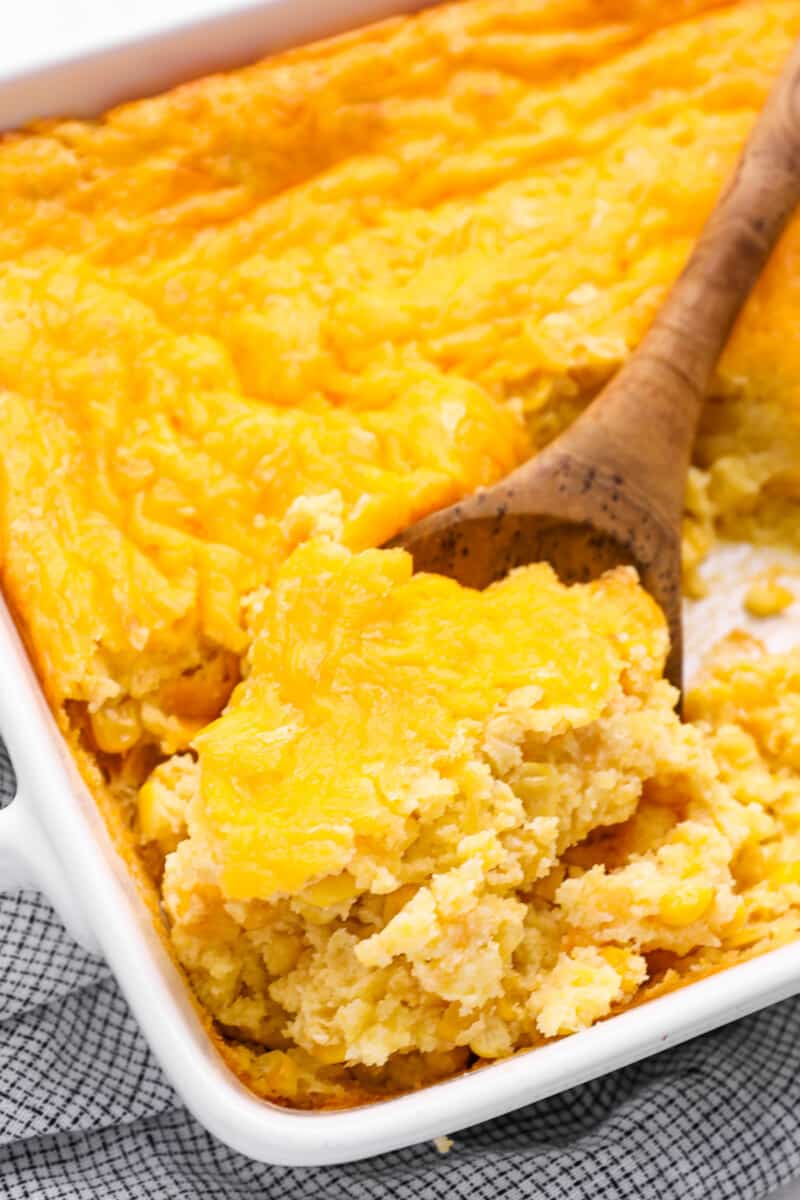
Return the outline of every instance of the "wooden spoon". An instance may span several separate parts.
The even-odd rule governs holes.
[[[739,313],[800,196],[800,42],[794,48],[744,148],[731,181],[711,215],[685,267],[641,344],[600,394],[566,432],[500,483],[416,522],[390,543],[409,550],[416,569],[452,576],[466,585],[481,588],[516,566],[548,560],[565,582],[586,581],[619,564],[632,564],[666,615],[672,640],[666,675],[680,688],[682,680],[680,534],[686,478],[696,426],[712,372]]]

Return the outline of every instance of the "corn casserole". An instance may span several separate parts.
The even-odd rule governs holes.
[[[414,1087],[563,1035],[800,935],[800,648],[777,654],[739,633],[710,649],[680,721],[663,669],[669,644],[663,616],[628,568],[567,588],[544,563],[522,568],[480,593],[413,570],[406,552],[379,548],[408,523],[502,477],[568,425],[636,346],[697,236],[800,25],[797,0],[460,0],[116,108],[98,121],[44,122],[0,139],[0,579],[55,716],[225,1059],[256,1093],[295,1106],[338,1106]],[[800,548],[800,354],[790,330],[800,307],[800,220],[787,229],[722,358],[696,440],[684,521],[685,590],[696,597],[705,586],[698,568],[718,536]],[[747,594],[750,611],[766,617],[794,599],[776,579],[762,579]]]

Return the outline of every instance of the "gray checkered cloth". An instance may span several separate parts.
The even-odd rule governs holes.
[[[215,1140],[185,1111],[156,1064],[105,964],[75,946],[41,898],[24,892],[0,898],[0,1195],[5,1200],[317,1200],[489,1200],[515,1198],[723,1200],[755,1200],[800,1173],[800,999],[789,1001],[678,1048],[514,1114],[458,1133],[447,1156],[428,1143],[356,1164],[327,1168],[284,1168],[256,1164]],[[0,747],[0,796],[6,803],[13,793],[12,773]]]

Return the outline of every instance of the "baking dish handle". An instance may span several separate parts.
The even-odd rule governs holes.
[[[101,953],[100,948],[76,901],[66,878],[52,847],[30,807],[18,792],[14,800],[0,811],[0,893],[29,888],[42,892],[53,906],[70,935],[87,950],[93,953]]]

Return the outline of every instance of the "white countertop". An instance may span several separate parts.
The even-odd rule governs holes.
[[[117,42],[129,36],[149,33],[181,19],[218,13],[235,6],[236,0],[78,0],[21,0],[13,5],[13,12],[3,14],[3,35],[0,39],[0,76],[13,73],[109,42]],[[789,1187],[773,1194],[772,1200],[800,1200],[800,1180]]]

